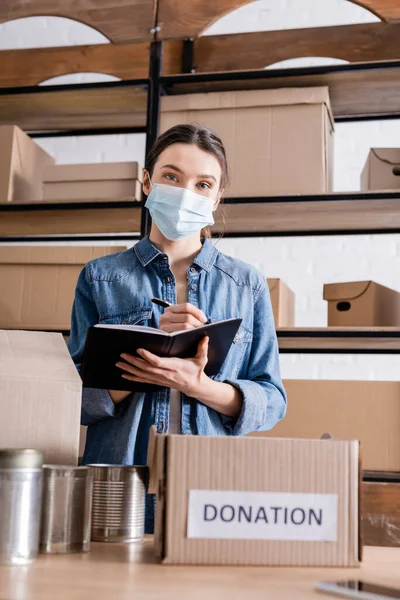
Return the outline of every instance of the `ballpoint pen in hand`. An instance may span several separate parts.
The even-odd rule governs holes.
[[[172,306],[172,304],[162,299],[153,297],[152,300],[153,303],[164,308],[167,308]],[[204,325],[211,324],[211,321],[209,320],[207,320],[206,324]]]

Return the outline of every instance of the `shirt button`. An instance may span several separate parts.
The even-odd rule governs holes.
[[[196,271],[197,270],[193,267],[191,267],[190,270],[191,273],[195,273]]]
[[[195,291],[197,288],[197,286],[195,285],[191,285],[191,290]]]
[[[170,283],[171,282],[171,278],[169,277],[167,277],[167,282]]]

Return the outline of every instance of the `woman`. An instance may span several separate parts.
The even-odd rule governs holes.
[[[162,385],[162,391],[146,394],[106,390],[84,389],[82,401],[82,424],[89,426],[83,463],[145,464],[149,429],[154,423],[158,431],[200,435],[240,435],[272,428],[285,414],[286,398],[280,375],[277,343],[267,281],[255,268],[219,252],[208,238],[210,226],[227,182],[227,161],[222,141],[209,130],[191,125],[179,125],[165,132],[156,142],[147,159],[143,187],[152,220],[151,233],[129,250],[89,262],[80,274],[76,290],[69,347],[72,356],[79,369],[87,328],[97,323],[119,324],[126,323],[158,327],[167,332],[200,327],[209,319],[215,321],[236,317],[242,318],[242,324],[219,374],[211,379],[203,372],[207,361],[207,337],[199,345],[197,354],[193,359],[160,358],[143,350],[138,357],[123,355],[117,364],[126,380]],[[152,532],[155,503],[148,497],[146,516],[146,531]],[[164,310],[150,301],[155,296],[173,304]]]

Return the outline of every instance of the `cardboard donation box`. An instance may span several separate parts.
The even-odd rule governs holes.
[[[0,300],[0,328],[13,329],[45,329],[70,330],[71,313],[77,279],[82,268],[89,260],[127,249],[119,247],[64,247],[32,246],[8,247],[0,247],[0,279],[1,283]]]
[[[257,439],[251,438],[157,435],[153,428],[150,438],[148,458],[150,470],[150,492],[157,492],[155,535],[156,552],[164,564],[327,566],[357,566],[360,554],[359,529],[359,444],[355,441]]]
[[[107,200],[131,198],[140,201],[141,197],[142,167],[136,162],[124,162],[122,163],[111,163],[64,165],[55,165],[45,170],[43,184],[43,199],[50,201],[87,200]]]
[[[361,176],[361,191],[386,190],[396,190],[400,189],[400,148],[371,148],[367,161]]]
[[[61,334],[53,333],[0,330],[0,445],[6,448],[31,448],[43,451],[46,463],[76,465],[78,460],[81,402],[81,379],[69,353]]]
[[[166,96],[162,98],[160,123],[161,133],[179,123],[193,123],[208,127],[221,137],[226,149],[230,170],[230,183],[225,193],[225,197],[249,197],[279,194],[317,194],[331,191],[332,187],[334,124],[327,87],[303,88],[207,93],[176,96]]]
[[[380,327],[400,325],[400,293],[396,291],[371,281],[337,283],[324,285],[324,298],[328,303],[328,326],[349,327]]]
[[[42,179],[44,168],[54,164],[54,158],[48,154],[17,126],[0,126],[0,204],[13,201],[24,202],[36,201],[42,199]]]
[[[400,382],[354,381],[286,380],[284,383],[288,398],[288,409],[286,417],[268,432],[258,432],[250,435],[257,437],[302,438],[319,438],[326,433],[337,439],[359,439],[361,446],[363,468],[368,471],[400,471]]]
[[[282,327],[293,327],[295,323],[295,294],[281,279],[270,279],[269,277],[268,282],[276,329],[277,328]]]

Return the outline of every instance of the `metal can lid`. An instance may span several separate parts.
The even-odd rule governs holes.
[[[0,469],[38,469],[42,467],[44,459],[42,452],[32,449],[0,449]]]
[[[64,477],[85,478],[91,476],[91,472],[88,467],[84,466],[74,466],[62,465],[45,464],[43,467],[43,472],[44,478],[60,477]]]

